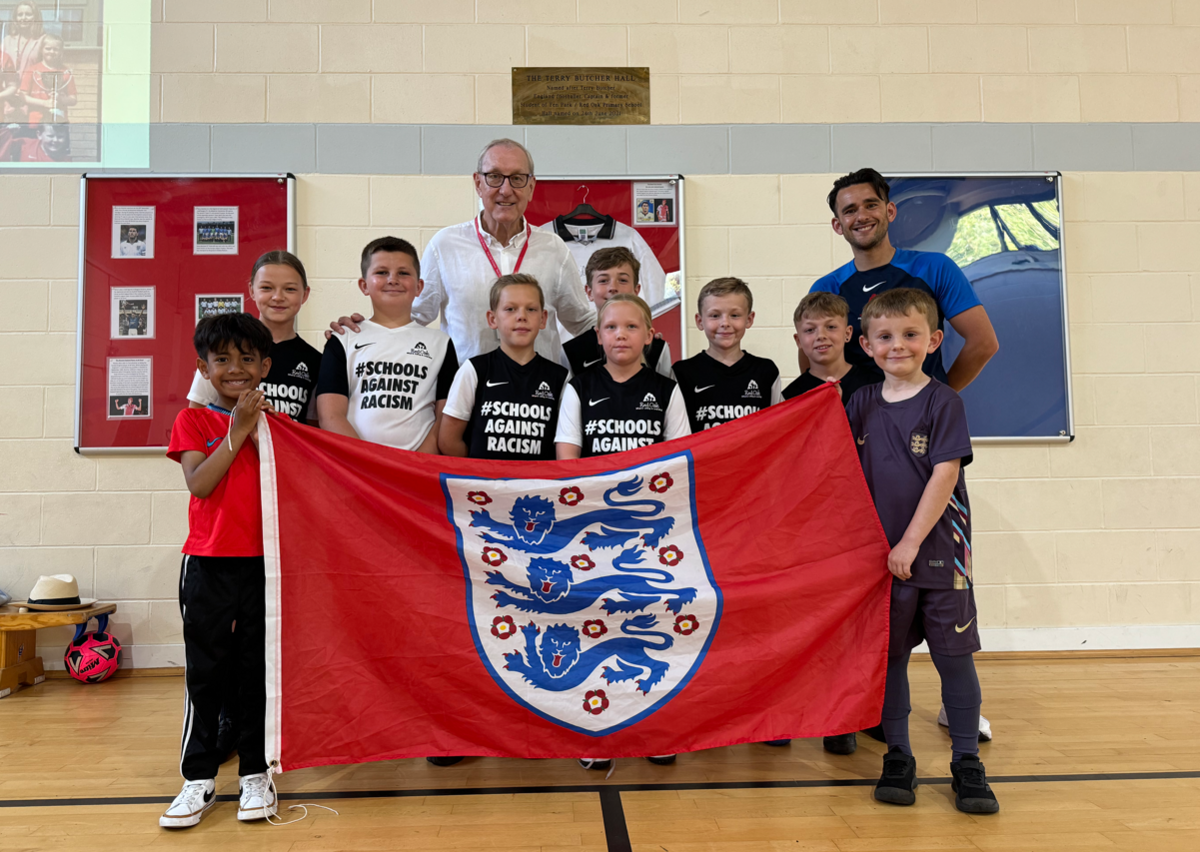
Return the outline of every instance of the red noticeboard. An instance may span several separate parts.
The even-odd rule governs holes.
[[[268,250],[293,249],[295,180],[291,175],[245,176],[116,176],[86,174],[82,176],[75,449],[80,452],[165,451],[176,414],[185,407],[197,360],[192,342],[197,316],[240,309],[258,315],[248,295],[249,272],[255,260]]]
[[[679,175],[651,177],[594,178],[588,177],[552,177],[540,178],[525,214],[527,220],[536,227],[568,213],[584,203],[634,230],[654,254],[667,276],[667,293],[676,292],[687,308],[686,279],[683,269],[683,193],[684,179]],[[669,343],[674,361],[685,357],[682,318],[692,316],[675,307],[655,319],[655,329]],[[648,211],[638,216],[639,202],[649,202]],[[603,239],[590,244],[595,249],[606,247]]]

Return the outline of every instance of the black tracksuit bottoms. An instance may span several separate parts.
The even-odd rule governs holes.
[[[267,772],[264,742],[265,690],[265,582],[263,557],[218,557],[183,555],[179,591],[186,660],[185,710],[181,750],[181,773],[187,781],[215,778],[224,755],[218,754],[216,747],[220,711],[227,696],[235,692],[229,680],[236,678],[237,711],[240,727],[238,746],[240,776]]]

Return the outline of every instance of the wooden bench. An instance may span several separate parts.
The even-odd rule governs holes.
[[[36,631],[41,628],[85,624],[94,617],[103,616],[102,623],[107,621],[107,615],[116,611],[116,604],[96,604],[89,607],[72,610],[50,611],[21,611],[15,606],[0,606],[0,700],[22,684],[32,686],[45,680],[43,662],[36,652]]]

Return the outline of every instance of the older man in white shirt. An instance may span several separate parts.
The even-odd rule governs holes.
[[[522,144],[507,138],[490,142],[481,153],[473,179],[484,209],[475,219],[442,229],[431,240],[424,251],[421,266],[425,287],[413,308],[414,319],[428,325],[440,313],[461,361],[499,347],[498,336],[486,324],[490,286],[499,276],[519,272],[532,274],[544,290],[549,316],[545,330],[539,333],[535,348],[540,355],[565,365],[557,323],[575,335],[595,325],[595,311],[585,294],[577,266],[565,243],[555,234],[530,227],[523,215],[536,187],[532,157]]]
[[[567,366],[559,333],[559,324],[574,336],[595,325],[595,308],[586,297],[577,265],[565,243],[555,233],[532,228],[523,217],[536,185],[532,156],[522,144],[508,138],[490,141],[481,154],[474,175],[475,188],[484,210],[472,220],[441,229],[429,242],[420,261],[424,288],[412,308],[413,320],[427,326],[442,314],[442,326],[453,342],[460,362],[499,347],[497,332],[487,326],[490,285],[502,275],[520,272],[534,275],[544,292],[548,317],[546,328],[538,334],[535,350],[544,357]],[[356,330],[362,315],[355,314],[352,318],[342,317],[330,327],[340,333],[343,326]]]

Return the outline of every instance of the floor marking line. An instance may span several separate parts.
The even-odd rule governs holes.
[[[608,852],[632,852],[632,846],[623,810],[621,799],[621,792],[618,788],[611,786],[605,786],[599,792],[605,836]]]
[[[603,797],[606,792],[624,793],[658,791],[858,787],[873,786],[878,782],[871,778],[830,779],[612,784],[578,784],[468,788],[406,789],[349,791],[310,790],[301,792],[280,792],[279,800],[295,800],[315,798],[337,799],[400,798],[475,795],[545,794],[567,792],[598,793]],[[1056,774],[989,776],[989,783],[1059,783],[1077,781],[1161,780],[1200,778],[1200,770],[1180,771]],[[79,807],[113,805],[165,804],[174,800],[172,795],[156,796],[28,799],[0,800],[0,808],[45,807]],[[950,777],[920,777],[920,784],[950,784]],[[230,794],[217,795],[218,801],[236,801],[238,796]]]

